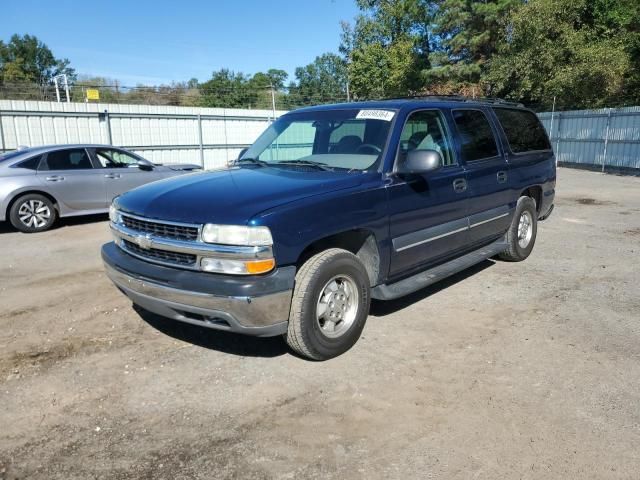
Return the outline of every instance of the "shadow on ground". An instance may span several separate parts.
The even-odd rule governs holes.
[[[108,214],[99,214],[60,218],[57,222],[50,230],[51,231],[61,229],[67,227],[72,227],[77,225],[88,224],[103,222],[108,220]],[[9,233],[16,233],[17,231],[8,220],[4,222],[0,222],[0,234]]]
[[[449,287],[494,265],[496,262],[492,260],[486,260],[465,270],[425,288],[413,293],[395,300],[385,301],[373,300],[371,304],[370,316],[377,317],[383,317],[397,312],[414,304]]]
[[[259,357],[267,358],[280,356],[289,352],[287,345],[281,336],[263,338],[237,334],[229,332],[211,329],[165,318],[134,305],[134,309],[142,319],[152,327],[166,335],[179,340],[193,344],[200,347],[240,356]]]
[[[134,305],[134,309],[143,320],[152,327],[168,336],[200,347],[240,356],[272,358],[288,353],[296,355],[289,350],[285,342],[281,336],[263,338],[249,336],[202,327],[165,318]],[[383,317],[399,311],[488,268],[496,263],[491,260],[486,260],[466,270],[422,290],[393,301],[372,301],[370,315],[374,317]]]

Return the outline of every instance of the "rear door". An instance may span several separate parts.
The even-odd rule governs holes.
[[[509,204],[511,196],[510,191],[508,164],[498,141],[495,128],[488,115],[487,111],[481,108],[463,108],[451,110],[456,129],[460,155],[465,163],[468,186],[469,208],[469,246],[486,243],[504,234],[510,225],[512,209]]]
[[[135,156],[125,151],[114,148],[97,148],[93,151],[106,181],[106,186],[107,198],[109,202],[117,196],[141,185],[155,181],[163,178],[162,173],[157,170],[154,165]],[[140,164],[141,161],[143,165],[141,169]]]
[[[99,169],[94,168],[87,150],[83,148],[69,148],[49,152],[45,154],[37,174],[38,179],[56,199],[71,210],[84,211],[101,210],[107,208],[105,180]]]
[[[393,277],[407,274],[443,259],[464,248],[468,240],[466,174],[462,165],[457,162],[444,114],[438,109],[426,109],[413,112],[408,116],[402,131],[395,165],[401,165],[409,151],[416,149],[436,150],[441,154],[443,163],[440,169],[424,175],[407,175],[391,174],[387,188],[390,219],[390,232],[392,240],[392,251],[389,276]]]

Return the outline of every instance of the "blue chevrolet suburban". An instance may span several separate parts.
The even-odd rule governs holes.
[[[191,174],[139,187],[116,198],[110,210],[110,226],[115,240],[103,246],[102,255],[108,277],[139,307],[169,318],[211,328],[259,336],[283,335],[293,351],[317,361],[332,358],[348,350],[358,340],[367,318],[371,299],[390,300],[411,293],[490,257],[520,262],[530,255],[536,239],[537,222],[549,216],[554,206],[556,163],[548,137],[536,115],[520,105],[492,99],[426,97],[319,106],[292,111],[277,119],[229,169]]]

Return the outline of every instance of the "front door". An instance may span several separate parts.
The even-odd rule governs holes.
[[[83,148],[72,148],[54,151],[47,153],[38,171],[38,179],[56,199],[70,210],[83,211],[104,210],[108,206],[106,198],[105,180],[99,169],[94,168],[87,151]]]
[[[113,148],[95,148],[95,155],[102,169],[101,170],[106,181],[107,195],[109,203],[117,196],[141,185],[161,179],[164,176],[149,162],[142,162],[140,159],[124,151]],[[142,163],[142,169],[140,165],[141,161]]]
[[[406,158],[408,152],[414,149],[437,150],[442,156],[442,167],[426,175],[406,175],[392,174],[387,190],[389,202],[390,230],[392,241],[392,250],[389,277],[396,277],[407,275],[415,270],[443,259],[457,251],[463,249],[466,244],[468,227],[466,174],[463,166],[456,161],[450,137],[445,119],[441,111],[433,109],[413,112],[408,118],[403,128],[395,165],[400,165]]]

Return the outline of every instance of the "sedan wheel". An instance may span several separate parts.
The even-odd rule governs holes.
[[[33,228],[42,228],[48,223],[51,217],[51,209],[43,202],[39,200],[29,200],[22,203],[19,208],[18,213],[20,220],[26,227]]]
[[[52,226],[55,222],[57,213],[52,201],[48,198],[39,194],[28,194],[17,199],[13,204],[11,208],[9,217],[12,224],[17,230],[27,233],[32,233],[46,230]]]

